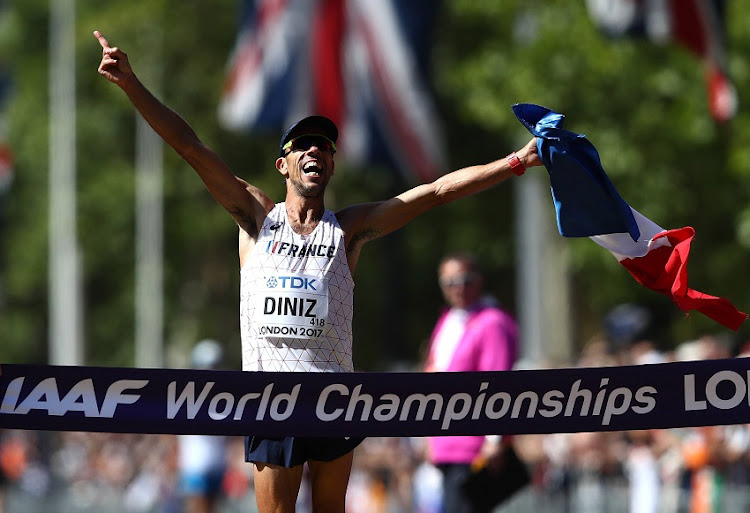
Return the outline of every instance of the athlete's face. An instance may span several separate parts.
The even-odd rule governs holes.
[[[454,308],[466,308],[470,306],[480,298],[482,290],[482,283],[481,276],[475,271],[471,267],[468,263],[458,260],[448,260],[442,264],[439,270],[439,282],[444,298],[449,305]]]
[[[334,163],[333,156],[335,152],[333,144],[323,137],[315,135],[306,135],[297,139],[284,156],[279,158],[276,163],[277,169],[285,176],[290,186],[302,197],[317,197],[322,195],[331,177],[334,173]]]

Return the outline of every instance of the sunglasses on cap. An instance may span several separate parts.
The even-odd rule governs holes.
[[[336,153],[336,146],[334,142],[323,136],[317,135],[303,135],[288,141],[282,148],[285,156],[294,151],[308,151],[313,145],[322,151],[326,151],[332,154]]]

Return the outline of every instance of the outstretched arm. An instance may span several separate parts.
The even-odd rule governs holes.
[[[100,32],[95,30],[94,34],[102,48],[102,59],[98,69],[100,74],[123,90],[137,110],[161,138],[195,169],[215,199],[230,212],[237,222],[252,235],[256,233],[258,219],[262,218],[272,205],[271,200],[261,191],[238,178],[214,151],[202,143],[194,131],[182,117],[155,98],[151,93],[138,79],[132,69],[126,53],[110,44]]]
[[[428,184],[420,185],[386,201],[353,206],[339,213],[340,220],[348,231],[351,248],[357,253],[356,247],[365,242],[387,234],[405,225],[419,215],[437,206],[483,191],[500,183],[513,176],[514,172],[507,158],[502,158],[487,164],[472,166],[449,173]],[[537,151],[536,138],[532,138],[517,154],[521,164],[526,168],[543,165]]]

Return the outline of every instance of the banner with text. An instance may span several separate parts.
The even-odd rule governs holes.
[[[63,431],[294,436],[418,436],[549,433],[628,430],[750,423],[750,358],[614,367],[462,373],[292,373],[88,367],[0,364],[0,428]]]

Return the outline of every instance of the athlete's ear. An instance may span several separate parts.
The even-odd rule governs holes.
[[[275,165],[277,169],[285,178],[289,178],[289,173],[287,165],[286,160],[284,157],[280,157],[276,159]]]

